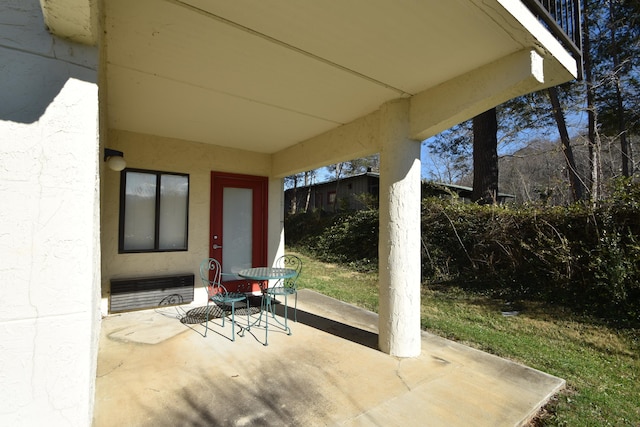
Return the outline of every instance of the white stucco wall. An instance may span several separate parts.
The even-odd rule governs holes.
[[[31,425],[90,426],[92,414],[99,320],[98,299],[99,279],[98,142],[98,94],[96,82],[97,50],[52,37],[45,29],[38,0],[12,0],[0,2],[0,163],[0,403],[0,425],[13,426]]]
[[[417,357],[421,351],[421,286],[420,205],[421,199],[420,168],[420,142],[409,139],[409,100],[403,99],[387,103],[381,109],[380,139],[382,143],[380,158],[380,200],[379,269],[379,347],[383,352],[400,357]]]
[[[271,176],[271,155],[254,153],[206,144],[111,129],[103,146],[123,152],[127,167],[189,174],[190,183],[189,198],[188,250],[179,252],[118,254],[118,244],[120,173],[104,167],[102,174],[102,292],[101,312],[108,315],[108,302],[111,279],[117,278],[151,276],[167,274],[192,273],[196,275],[195,292],[195,303],[206,304],[206,295],[198,277],[199,263],[209,255],[210,189],[211,171],[263,176]],[[283,181],[279,177],[269,180],[268,257],[269,263],[284,251],[283,220]]]

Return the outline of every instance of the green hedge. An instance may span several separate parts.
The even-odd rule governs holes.
[[[605,318],[636,326],[640,315],[640,186],[624,182],[619,185],[611,198],[594,207],[578,204],[566,207],[506,207],[482,206],[432,198],[424,198],[422,206],[422,274],[426,283],[452,284],[472,288],[511,300],[522,298],[534,299],[567,306]],[[302,214],[287,218],[285,227],[287,243],[328,262],[346,263],[361,269],[377,269],[378,213],[375,209],[328,216],[317,214]]]
[[[289,216],[285,219],[286,240],[288,245],[313,255],[326,262],[333,262],[351,265],[359,270],[371,270],[377,268],[378,246],[378,210],[369,210],[346,212],[330,215],[317,212],[306,214],[306,213]]]
[[[640,250],[638,243],[640,210],[617,209],[609,204],[592,209],[578,205],[566,208],[530,208],[508,209],[476,205],[462,206],[447,205],[435,200],[426,200],[423,206],[423,236],[426,255],[423,259],[423,276],[432,281],[456,281],[509,298],[532,298],[571,306],[603,317],[620,316],[626,321],[637,320],[639,314]]]

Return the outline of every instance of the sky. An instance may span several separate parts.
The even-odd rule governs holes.
[[[428,143],[430,139],[421,142],[421,177],[422,179],[448,182],[446,178],[446,169],[443,159],[429,152]],[[542,138],[546,138],[554,141],[559,139],[557,128],[553,127],[542,131],[533,132],[524,130],[519,137],[522,142],[521,144],[513,143],[508,145],[498,146],[498,156],[512,153],[525,146],[527,142]],[[572,138],[586,131],[587,125],[587,119],[586,114],[581,113],[567,116],[566,120],[570,136]],[[333,180],[334,176],[326,168],[322,168],[317,171],[316,179],[314,183],[320,183]]]
[[[552,141],[559,141],[559,134],[556,126],[552,126],[546,129],[533,131],[529,130],[524,130],[519,134],[515,143],[503,144],[498,144],[498,155],[502,156],[514,153],[518,150],[525,147],[528,143],[536,140],[545,139]],[[421,163],[422,161],[421,175],[422,179],[448,182],[446,178],[446,169],[445,160],[431,153],[428,146],[431,138],[423,141],[421,148]],[[565,118],[567,125],[570,138],[573,138],[585,132],[587,128],[587,116],[583,113],[578,113],[569,115]],[[500,134],[498,138],[500,141]]]

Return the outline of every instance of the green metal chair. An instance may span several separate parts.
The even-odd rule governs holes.
[[[206,288],[208,297],[207,300],[205,330],[205,338],[208,330],[208,323],[210,315],[209,305],[212,303],[223,311],[222,317],[222,327],[224,327],[226,317],[230,306],[232,330],[232,336],[231,340],[235,342],[235,314],[236,304],[244,302],[246,308],[247,318],[247,325],[249,325],[250,315],[249,301],[247,295],[240,293],[228,292],[221,282],[222,270],[220,263],[215,259],[209,258],[202,261],[200,268],[200,274],[203,284]],[[238,325],[241,329],[240,336],[244,336],[244,328]]]
[[[291,331],[287,324],[288,295],[295,295],[294,316],[294,321],[297,322],[297,281],[302,269],[302,262],[299,257],[292,255],[284,255],[276,261],[275,266],[281,268],[288,268],[296,271],[296,275],[286,279],[282,279],[278,281],[271,287],[266,288],[263,292],[268,297],[263,299],[263,303],[270,306],[264,308],[271,311],[273,317],[275,318],[275,311],[271,302],[273,298],[284,297],[284,328],[290,336]]]

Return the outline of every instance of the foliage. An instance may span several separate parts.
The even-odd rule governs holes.
[[[462,183],[470,174],[472,170],[472,136],[471,121],[466,121],[440,133],[424,142],[429,152],[437,162],[434,162],[434,166],[430,173],[430,178],[445,183]]]
[[[640,317],[640,185],[627,179],[617,181],[611,198],[595,206],[577,204],[565,207],[553,207],[537,205],[514,207],[483,206],[436,198],[425,198],[422,207],[422,277],[432,283],[462,284],[469,288],[514,301],[525,298],[568,307],[628,326],[638,325]],[[291,247],[301,248],[324,261],[350,264],[361,270],[377,269],[378,213],[375,209],[328,216],[315,214],[288,216],[285,225],[287,242]]]
[[[292,246],[305,247],[314,247],[317,236],[321,235],[331,224],[334,220],[335,215],[331,215],[321,210],[313,210],[315,211],[305,212],[285,216],[285,226],[287,243]]]
[[[426,255],[423,265],[423,275],[430,280],[463,283],[470,287],[512,300],[524,298],[564,305],[624,324],[637,324],[640,313],[640,225],[637,219],[640,212],[628,204],[604,203],[594,208],[577,205],[566,207],[523,207],[506,209],[486,206],[466,206],[430,200],[423,205],[423,234]]]
[[[550,109],[548,100],[544,92],[537,92],[518,97],[496,107],[498,119],[498,151],[500,155],[517,150],[526,141],[548,135],[553,118]],[[473,168],[471,160],[473,152],[474,139],[472,129],[472,119],[453,127],[429,139],[425,143],[431,155],[436,159],[435,170],[431,172],[431,178],[445,183],[470,184]],[[569,99],[569,91],[564,91],[565,96]]]
[[[591,57],[593,61],[594,78],[597,83],[594,87],[599,121],[605,134],[614,135],[619,134],[620,113],[627,132],[637,134],[640,129],[640,123],[638,119],[639,95],[638,68],[640,64],[640,7],[638,1],[620,0],[611,0],[604,2],[597,0],[588,0],[587,9],[591,15],[592,23],[589,34],[584,34],[591,39]],[[623,101],[623,105],[617,105],[618,90]],[[617,111],[620,106],[624,111]]]
[[[368,170],[379,170],[379,155],[373,155],[367,157],[354,159],[347,161],[327,166],[326,171],[333,175],[336,180],[349,176],[351,176],[366,172]]]
[[[359,269],[366,270],[377,267],[378,251],[378,210],[370,209],[340,213],[332,216],[315,214],[308,215],[304,214],[290,216],[285,220],[285,224],[287,244],[293,247],[303,247],[310,253],[325,261],[349,264]]]
[[[602,184],[621,175],[632,176],[639,166],[637,158],[640,121],[640,3],[636,0],[585,0],[583,18],[585,23],[584,46],[585,79],[576,79],[557,88],[563,114],[572,130],[570,143],[565,140],[565,147],[578,152],[574,174],[568,173],[563,150],[547,149],[548,155],[540,156],[540,140],[552,145],[562,127],[553,123],[553,112],[546,90],[518,97],[498,106],[498,153],[503,159],[507,156],[521,158],[525,161],[501,161],[499,189],[516,195],[519,202],[542,199],[551,204],[562,204],[572,200],[567,178],[571,176],[575,189],[579,181],[589,191],[588,197],[598,200],[607,196],[601,189]],[[473,139],[471,135],[469,122],[464,122],[427,140],[425,144],[429,150],[430,160],[434,165],[430,178],[443,182],[470,185],[470,175],[483,176],[482,171],[473,171],[470,163]],[[523,194],[517,194],[522,187],[527,187]]]

